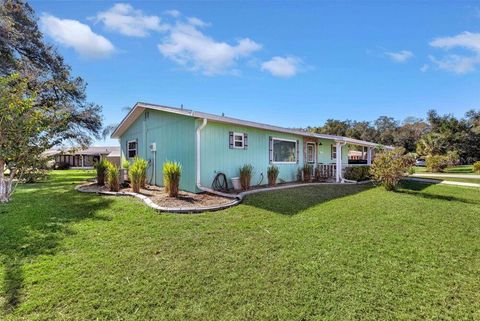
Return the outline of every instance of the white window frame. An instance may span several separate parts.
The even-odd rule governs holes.
[[[233,132],[233,148],[236,149],[244,149],[245,147],[245,133]],[[240,146],[236,146],[235,142],[240,142],[243,144]],[[236,136],[240,136],[243,138],[240,140],[236,140]]]
[[[309,164],[315,164],[316,158],[316,154],[315,156],[316,151],[316,147],[314,142],[307,142],[306,145],[306,162]],[[309,160],[308,157],[308,150],[309,146],[311,146],[313,147],[312,156],[313,157],[312,160]]]
[[[127,142],[127,157],[128,159],[132,159],[136,156],[138,156],[138,144],[137,140],[130,140],[128,141]],[[135,155],[134,157],[130,157],[130,151],[132,151],[135,150]],[[130,149],[130,143],[135,143],[135,149]]]
[[[335,159],[336,161],[337,155],[337,151],[336,144],[331,144],[331,159],[333,160]],[[335,153],[335,158],[334,156]]]
[[[271,155],[272,163],[275,164],[296,164],[297,162],[298,152],[297,148],[298,148],[297,140],[286,139],[282,138],[273,137],[272,140],[272,148]],[[283,162],[275,161],[274,158],[274,151],[275,141],[281,141],[294,142],[295,144],[295,152],[294,157],[295,155],[295,160],[290,162]]]

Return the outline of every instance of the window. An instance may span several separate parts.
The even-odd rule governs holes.
[[[296,163],[297,157],[297,145],[296,141],[291,140],[287,140],[277,139],[273,138],[273,151],[272,149],[273,156],[273,162],[278,163]]]
[[[307,162],[311,164],[315,163],[315,144],[313,143],[307,143],[306,148],[306,156]]]
[[[336,159],[337,155],[336,157],[336,145],[332,144],[331,147],[331,159]]]
[[[128,141],[127,146],[127,150],[128,158],[133,158],[137,156],[137,141],[135,140],[131,140],[133,141]]]
[[[233,147],[237,149],[243,149],[245,144],[244,145],[245,140],[244,137],[245,139],[244,133],[234,133],[233,136]]]

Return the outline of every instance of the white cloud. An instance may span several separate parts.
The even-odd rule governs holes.
[[[420,69],[421,72],[425,72],[429,70],[428,69],[431,67],[427,64],[423,64],[421,68]]]
[[[114,46],[109,40],[104,37],[93,32],[89,26],[76,20],[62,19],[56,17],[48,14],[43,14],[40,19],[41,30],[57,42],[64,46],[72,48],[82,56],[92,58],[99,58],[107,56],[114,52]]]
[[[166,10],[164,13],[171,16],[175,18],[179,17],[181,15],[180,11],[176,10]]]
[[[431,55],[428,57],[437,68],[459,74],[465,74],[476,70],[476,66],[480,64],[480,33],[464,32],[455,36],[449,37],[440,37],[433,40],[429,43],[433,47],[447,50],[458,49],[458,48],[469,51],[471,55],[459,54],[448,54],[439,59]]]
[[[106,11],[100,12],[97,15],[94,20],[98,22],[102,22],[108,30],[115,31],[127,36],[144,37],[148,35],[150,31],[163,31],[168,27],[161,24],[161,19],[157,16],[152,15],[152,16],[145,15],[141,10],[134,9],[130,4],[122,3],[118,3]]]
[[[204,27],[206,25],[200,19],[192,21],[192,17],[186,22],[179,22],[168,30],[168,34],[158,46],[159,51],[167,58],[185,67],[189,70],[202,73],[206,75],[212,75],[228,73],[237,73],[238,71],[233,68],[238,60],[248,57],[255,52],[261,49],[261,45],[248,38],[239,39],[236,44],[232,45],[224,42],[217,41],[201,32],[198,28],[199,20]]]
[[[287,78],[294,76],[299,72],[301,67],[303,63],[299,58],[291,56],[285,57],[275,56],[268,61],[261,63],[261,70],[270,72],[274,76],[278,77]]]
[[[407,50],[402,50],[398,52],[384,52],[391,60],[397,63],[403,63],[407,61],[412,58],[414,56],[412,52]]]

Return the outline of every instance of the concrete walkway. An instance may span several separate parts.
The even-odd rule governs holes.
[[[461,182],[449,181],[444,181],[432,179],[416,177],[406,177],[405,179],[407,180],[434,184],[451,185],[455,186],[472,187],[480,188],[480,184],[472,183]]]
[[[472,174],[455,174],[437,173],[415,173],[409,176],[418,177],[436,177],[455,178],[463,178],[480,179],[480,175]]]

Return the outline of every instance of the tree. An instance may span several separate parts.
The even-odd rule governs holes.
[[[343,121],[332,119],[328,119],[323,126],[310,128],[309,130],[316,133],[333,135],[344,136],[346,135],[347,130],[351,127],[351,123],[349,120]]]
[[[84,146],[89,145],[93,138],[98,138],[102,127],[101,106],[86,101],[85,89],[86,85],[81,77],[72,77],[70,67],[64,63],[63,59],[52,46],[44,42],[43,36],[38,28],[33,10],[27,3],[19,0],[5,0],[0,3],[0,57],[0,76],[2,80],[3,92],[6,96],[0,98],[7,103],[0,107],[2,113],[7,111],[9,100],[15,100],[18,110],[8,110],[9,119],[5,118],[0,130],[5,131],[5,126],[20,133],[27,130],[19,125],[29,121],[20,112],[22,108],[30,110],[42,121],[40,130],[28,146],[28,153],[33,156],[39,157],[43,151],[55,145],[68,141]],[[16,175],[20,175],[28,164],[11,161],[22,158],[27,149],[19,148],[10,149],[6,148],[12,143],[3,138],[2,154],[7,155],[0,158],[2,174],[2,184],[6,186],[3,176],[3,166],[13,169],[8,179],[13,179]],[[36,129],[26,131],[32,135]],[[11,137],[15,137],[14,133],[10,133]]]
[[[380,185],[384,186],[387,191],[395,190],[401,179],[409,168],[415,163],[413,158],[410,154],[405,154],[405,150],[402,148],[397,148],[393,150],[385,150],[377,154],[371,167],[370,172],[374,181]]]
[[[383,145],[394,145],[395,141],[395,133],[398,126],[398,122],[394,118],[385,116],[380,116],[374,123],[375,127],[377,131],[377,142]]]
[[[428,131],[429,127],[427,123],[420,119],[412,117],[408,117],[408,118],[404,120],[403,124],[397,128],[394,134],[394,145],[405,148],[406,152],[415,152],[416,150],[417,144],[422,136]]]

